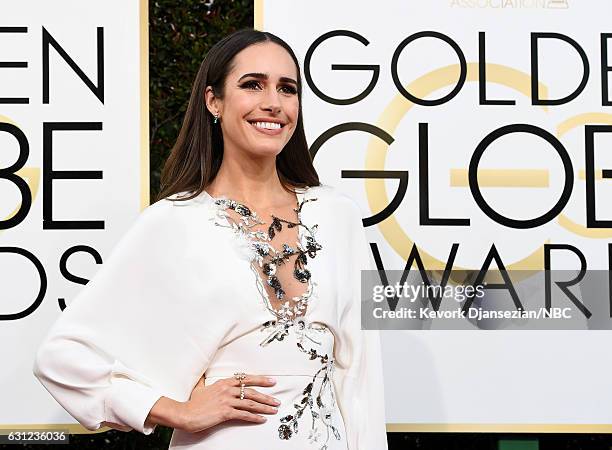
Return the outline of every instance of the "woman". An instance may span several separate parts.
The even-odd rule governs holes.
[[[271,33],[243,29],[223,39],[210,50],[198,72],[180,135],[163,171],[161,199],[144,210],[99,271],[55,323],[36,355],[34,374],[57,401],[88,430],[105,426],[150,434],[158,424],[175,428],[169,448],[229,450],[256,449],[379,450],[387,449],[379,340],[377,332],[360,330],[360,270],[372,267],[359,209],[353,200],[319,181],[307,149],[301,107],[302,87],[298,62],[289,45]]]

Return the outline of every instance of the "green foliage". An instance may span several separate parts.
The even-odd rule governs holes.
[[[199,67],[209,48],[225,36],[239,29],[253,26],[253,0],[169,0],[161,1],[149,0],[150,66],[150,181],[152,202],[158,192],[161,169],[177,137],[188,102],[192,85]]]

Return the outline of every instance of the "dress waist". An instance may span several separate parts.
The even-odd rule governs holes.
[[[318,378],[322,378],[325,376],[325,372],[323,371],[316,373],[280,373],[275,371],[273,372],[263,372],[251,373],[246,369],[235,370],[237,372],[242,371],[248,375],[256,375],[267,376],[276,378],[281,377],[295,377]],[[205,374],[205,379],[218,378],[233,378],[235,372],[218,371],[212,370],[214,371],[207,370]]]
[[[306,327],[300,330],[297,325],[287,328],[271,326],[252,330],[228,342],[219,348],[205,370],[206,377],[233,377],[235,372],[243,372],[250,375],[293,376],[324,377],[327,371],[328,376],[333,366],[334,335],[325,328]]]

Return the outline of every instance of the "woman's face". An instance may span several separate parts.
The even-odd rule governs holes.
[[[291,57],[282,46],[269,42],[249,46],[237,54],[234,59],[234,67],[227,77],[225,83],[225,95],[223,100],[215,99],[209,87],[205,96],[210,112],[219,114],[221,121],[214,126],[221,126],[224,141],[225,151],[236,149],[257,157],[274,157],[280,153],[293,134],[298,118],[299,102],[297,92],[297,69]]]

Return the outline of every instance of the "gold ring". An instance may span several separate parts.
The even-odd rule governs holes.
[[[239,382],[240,380],[240,399],[243,400],[245,396],[245,390],[244,392],[245,385],[243,381],[246,377],[246,374],[242,372],[236,372],[235,374],[234,372],[234,376]]]

